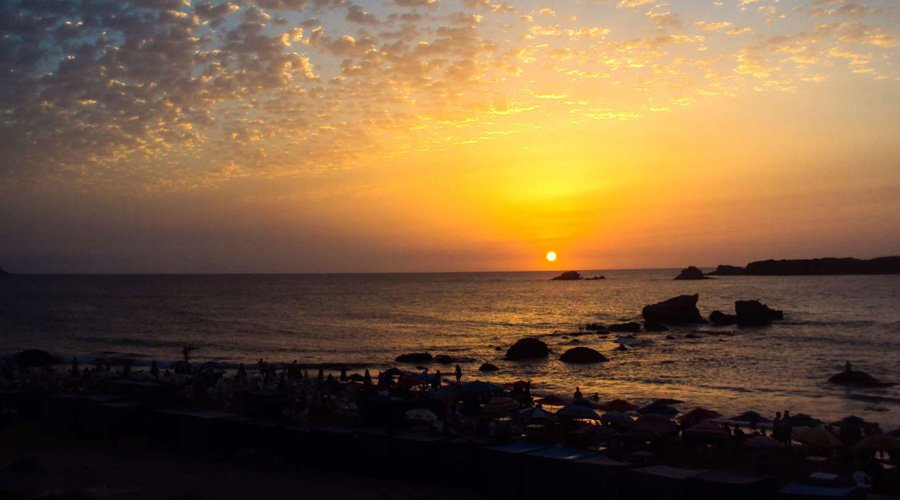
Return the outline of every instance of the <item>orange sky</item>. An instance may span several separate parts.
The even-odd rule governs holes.
[[[267,0],[201,3],[159,0],[155,3],[124,2],[54,14],[20,6],[17,22],[6,27],[7,70],[12,76],[0,93],[0,143],[5,145],[0,184],[0,267],[27,272],[269,272],[517,270],[705,266],[774,257],[875,256],[900,252],[900,141],[897,6],[892,2],[733,0],[688,3],[634,0],[565,3],[404,0],[374,2]],[[117,9],[129,30],[110,24],[102,9]],[[555,264],[543,259],[549,249],[560,254]],[[38,44],[45,49],[37,57],[23,51]]]

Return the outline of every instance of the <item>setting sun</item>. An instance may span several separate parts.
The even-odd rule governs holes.
[[[556,252],[552,251],[548,251],[546,255],[546,260],[550,262],[553,262],[557,260],[557,256]]]

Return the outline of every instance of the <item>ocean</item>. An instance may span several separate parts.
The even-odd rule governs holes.
[[[900,426],[900,386],[878,389],[846,388],[826,383],[827,377],[842,370],[846,361],[882,380],[900,382],[900,276],[804,276],[782,277],[724,276],[702,281],[672,281],[678,270],[582,270],[584,276],[605,275],[607,279],[592,281],[551,281],[551,272],[491,273],[256,275],[13,275],[0,278],[0,352],[9,354],[26,348],[39,348],[67,357],[77,355],[84,363],[97,358],[134,358],[138,365],[178,360],[183,344],[196,344],[195,360],[230,367],[264,358],[272,362],[330,363],[377,370],[390,366],[398,354],[422,351],[453,356],[462,366],[465,378],[501,382],[530,379],[536,393],[599,393],[601,399],[623,398],[641,403],[662,397],[683,400],[682,409],[703,405],[729,415],[752,409],[768,415],[785,409],[831,420],[853,414],[881,423],[885,431]],[[764,328],[719,327],[708,325],[673,328],[669,332],[636,334],[647,343],[623,352],[614,350],[616,334],[570,336],[590,322],[609,323],[639,320],[642,307],[675,295],[700,293],[699,307],[704,317],[716,309],[732,312],[735,299],[757,299],[785,313],[785,320]],[[554,350],[545,362],[504,362],[504,351],[519,338],[538,336]],[[565,365],[557,357],[575,345],[593,347],[606,355],[610,361],[590,366]],[[481,362],[495,363],[501,370],[487,374],[476,371]],[[428,368],[450,374],[453,366],[432,365]]]

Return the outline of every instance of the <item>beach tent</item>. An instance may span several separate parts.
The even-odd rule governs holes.
[[[601,420],[600,414],[590,407],[572,404],[561,409],[556,413],[557,416],[571,418],[582,419]]]

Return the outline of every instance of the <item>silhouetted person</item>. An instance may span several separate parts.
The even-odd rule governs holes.
[[[242,382],[240,383],[246,382],[247,378],[248,378],[246,369],[244,364],[240,362],[237,372],[237,378],[238,382]]]
[[[440,389],[441,385],[441,374],[440,370],[437,370],[432,379],[432,389],[436,390]]]
[[[319,367],[319,370],[317,376],[318,381],[321,382],[323,381],[325,377],[324,375],[324,371],[322,367]]]
[[[459,384],[461,380],[462,372],[461,368],[459,364],[456,364],[455,371],[455,377],[457,384]]]
[[[580,401],[583,400],[583,396],[581,392],[579,387],[576,387],[575,393],[574,394],[574,398],[576,401]]]
[[[372,379],[369,370],[366,368],[364,373],[363,382],[365,386],[371,386],[372,384]]]
[[[792,424],[790,419],[790,415],[789,411],[785,410],[783,414],[784,416],[782,423],[782,441],[785,446],[790,446],[792,437]]]

